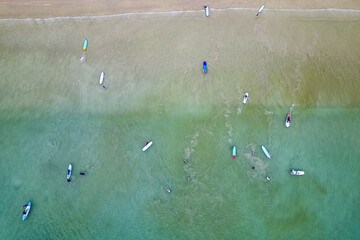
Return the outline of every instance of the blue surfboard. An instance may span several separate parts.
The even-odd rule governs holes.
[[[207,73],[207,65],[205,60],[203,63],[203,72],[206,73]]]

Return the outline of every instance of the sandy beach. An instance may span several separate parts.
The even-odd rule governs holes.
[[[275,0],[256,1],[244,0],[239,1],[233,0],[225,0],[213,2],[209,2],[196,0],[177,0],[173,1],[159,0],[146,1],[140,0],[109,0],[105,1],[95,0],[66,1],[62,0],[43,1],[35,0],[26,0],[28,1],[16,0],[12,1],[6,0],[0,0],[0,19],[15,18],[44,18],[70,16],[97,16],[118,14],[127,13],[154,12],[185,11],[202,9],[203,5],[208,5],[212,8],[222,9],[229,8],[257,8],[265,3],[266,9],[360,9],[360,2],[355,0],[346,0],[342,1],[330,0],[307,0],[303,1]]]

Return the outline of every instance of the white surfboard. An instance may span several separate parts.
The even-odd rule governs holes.
[[[256,13],[256,17],[263,11],[265,6],[263,4],[258,10],[257,15]]]
[[[104,79],[104,72],[101,72],[101,73],[99,81],[100,85],[103,83]]]
[[[249,94],[250,93],[246,92],[243,97],[243,104],[246,104],[248,100]]]
[[[262,148],[262,149],[265,155],[269,158],[271,158],[271,156],[267,150],[263,145]]]
[[[209,15],[209,7],[208,6],[204,6],[205,9],[205,13],[208,18]]]
[[[306,173],[303,171],[295,170],[291,170],[290,173],[292,175],[303,175]]]
[[[143,148],[142,151],[146,151],[153,143],[153,141],[148,142]]]
[[[67,177],[68,183],[70,181],[72,170],[72,164],[69,164],[67,173]]]
[[[265,6],[263,5],[258,9],[258,13],[261,13],[263,11]]]

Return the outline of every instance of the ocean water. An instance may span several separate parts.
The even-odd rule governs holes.
[[[290,239],[358,239],[360,219],[359,163],[360,81],[359,13],[355,11],[265,11],[256,19],[252,10],[230,9],[221,11],[211,11],[211,16],[206,18],[203,11],[195,12],[123,15],[105,17],[8,20],[0,20],[0,167],[1,239]],[[34,203],[26,222],[21,222],[22,208],[30,200]],[[72,182],[65,182],[68,163],[73,163]],[[290,176],[289,171],[293,168],[306,171],[304,176]],[[285,128],[284,122],[290,110],[292,114],[291,128]],[[145,141],[154,140],[153,146],[145,152],[141,151]],[[105,72],[105,89],[98,84],[101,71]],[[273,156],[268,160],[260,149],[263,144]],[[245,91],[250,95],[248,104],[241,104]],[[202,63],[207,60],[208,74],[202,74]],[[82,46],[84,39],[88,39],[88,49],[83,53]],[[237,146],[237,157],[233,160],[231,148]],[[79,171],[87,171],[87,176],[80,176]],[[86,57],[85,63],[79,60],[84,53]]]

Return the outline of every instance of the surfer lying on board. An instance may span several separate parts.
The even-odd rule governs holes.
[[[24,204],[26,205],[22,206],[26,208],[28,205],[29,204]],[[26,214],[26,209],[24,209],[23,214]]]

